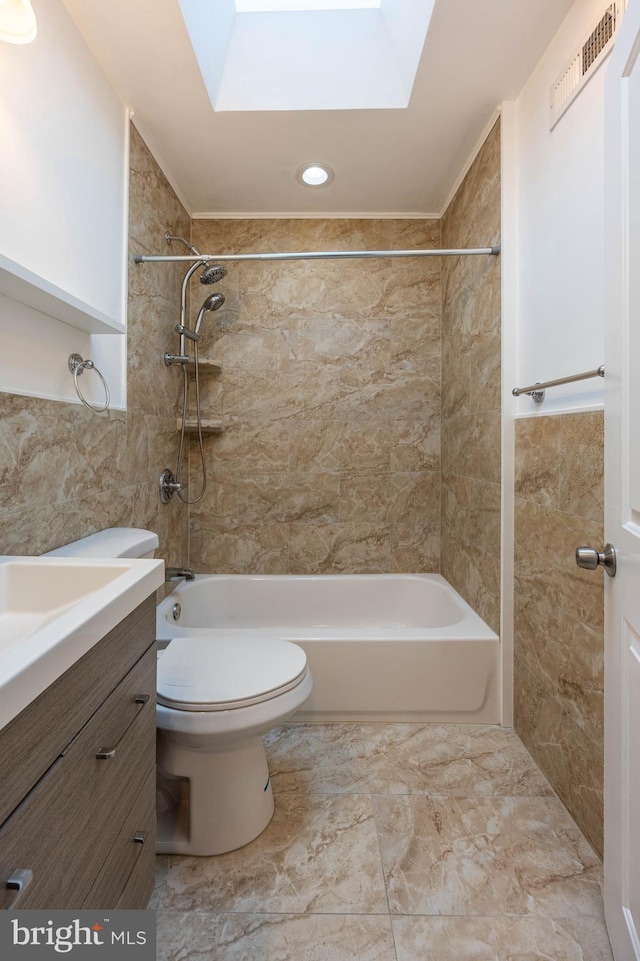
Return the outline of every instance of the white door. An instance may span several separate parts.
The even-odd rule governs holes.
[[[606,249],[607,290],[605,316],[605,534],[617,550],[617,575],[606,579],[605,612],[605,914],[616,961],[640,960],[640,0],[630,0],[607,69],[605,101]]]

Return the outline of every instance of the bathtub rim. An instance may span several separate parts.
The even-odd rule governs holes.
[[[156,607],[156,636],[158,641],[168,641],[175,637],[203,634],[222,631],[230,636],[259,632],[269,636],[289,640],[337,642],[351,640],[387,641],[398,640],[419,642],[432,639],[452,641],[499,641],[499,637],[441,574],[323,574],[317,575],[213,574],[197,574],[194,581],[184,581],[175,586]],[[180,602],[194,585],[209,579],[231,581],[253,580],[263,582],[291,580],[295,581],[336,580],[349,578],[365,579],[369,581],[417,579],[437,584],[445,589],[462,611],[462,618],[454,624],[438,627],[402,628],[375,628],[367,627],[345,628],[336,627],[326,628],[309,627],[305,628],[269,626],[233,627],[183,627],[177,622],[171,623],[171,611],[176,601]]]

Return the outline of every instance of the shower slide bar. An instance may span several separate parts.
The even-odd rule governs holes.
[[[513,388],[512,394],[517,397],[523,394],[529,394],[536,403],[542,403],[546,389],[596,377],[604,377],[606,372],[603,364],[596,369],[569,376],[548,381],[520,388]]]
[[[137,264],[155,262],[182,262],[186,263],[210,261],[216,262],[281,261],[338,259],[358,259],[413,257],[499,255],[500,245],[482,248],[410,250],[380,250],[270,253],[246,254],[217,254],[160,256],[135,254],[133,261]]]

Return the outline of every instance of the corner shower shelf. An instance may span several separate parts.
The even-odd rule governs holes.
[[[203,418],[201,422],[202,434],[221,434],[224,430],[224,421],[220,418]],[[185,423],[185,427],[188,432],[197,433],[198,427],[196,418],[188,418]],[[177,417],[177,429],[179,432],[182,428],[182,418]]]
[[[219,363],[209,358],[199,358],[199,368],[201,373],[221,373],[223,367]],[[195,363],[189,363],[188,370],[192,373],[195,369]]]

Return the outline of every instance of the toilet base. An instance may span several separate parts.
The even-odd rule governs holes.
[[[156,846],[157,853],[208,856],[221,854],[243,846],[259,835],[271,820],[274,809],[273,795],[262,737],[256,736],[233,742],[231,749],[213,752],[197,750],[181,741],[176,733],[159,730],[157,743],[158,755],[158,786],[163,802],[159,818]]]

